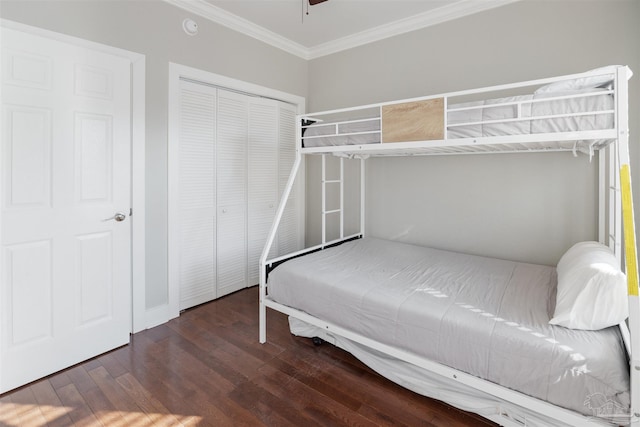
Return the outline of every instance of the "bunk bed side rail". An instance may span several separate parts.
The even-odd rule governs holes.
[[[526,408],[567,426],[607,426],[611,427],[612,423],[593,417],[587,418],[572,411],[508,388],[503,387],[495,383],[419,356],[411,352],[389,345],[380,342],[346,328],[318,318],[300,310],[284,305],[268,298],[265,303],[268,307],[322,329],[330,337],[336,335],[425,369],[456,383],[460,383],[521,407]],[[508,423],[509,419],[494,417],[492,419],[506,426],[515,426],[542,425],[537,423],[527,424],[526,419],[516,423]]]
[[[390,156],[446,154],[482,153],[479,149],[484,148],[487,153],[509,153],[526,151],[533,152],[543,152],[562,151],[575,152],[576,141],[601,141],[614,139],[617,133],[615,129],[606,129],[589,131],[536,134],[524,134],[520,135],[491,137],[489,142],[486,138],[459,138],[437,141],[412,141],[383,144],[370,144],[329,146],[301,148],[302,154],[312,154],[341,153],[346,157],[363,156]],[[530,143],[556,143],[548,146],[532,147]],[[527,146],[518,147],[519,143]]]

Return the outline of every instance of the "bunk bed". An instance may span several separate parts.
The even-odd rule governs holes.
[[[640,425],[640,312],[636,250],[628,148],[628,82],[632,71],[626,66],[610,66],[585,73],[297,116],[297,156],[260,261],[260,342],[266,342],[266,308],[289,314],[291,332],[297,335],[321,338],[349,351],[378,372],[409,389],[479,414],[504,426]],[[364,235],[365,159],[380,156],[553,152],[557,150],[599,157],[599,242],[580,242],[565,252],[556,268],[455,253],[374,238]],[[304,155],[323,155],[322,244],[267,260],[286,203]],[[360,232],[344,236],[342,201],[340,209],[326,209],[325,186],[344,182],[326,179],[324,165],[325,154],[361,159]],[[340,238],[330,241],[326,239],[326,216],[340,215]]]

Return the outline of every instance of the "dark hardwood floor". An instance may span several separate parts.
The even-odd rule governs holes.
[[[315,347],[309,339],[293,337],[289,332],[285,315],[268,310],[268,343],[258,344],[258,288],[253,287],[187,311],[169,323],[132,335],[131,344],[11,392],[0,396],[0,425],[5,426],[247,426],[488,426],[492,424],[475,415],[464,413],[447,405],[413,393],[381,377],[349,354],[329,344]]]

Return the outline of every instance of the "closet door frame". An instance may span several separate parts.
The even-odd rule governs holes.
[[[297,114],[303,114],[305,110],[305,98],[295,95],[258,85],[175,63],[169,63],[168,121],[168,265],[168,303],[169,319],[178,317],[180,311],[179,307],[178,246],[179,237],[177,224],[180,220],[178,210],[178,203],[179,143],[179,116],[180,80],[186,80],[211,85],[225,89],[280,100],[297,106]],[[304,220],[305,216],[304,189],[304,172],[298,175],[302,180],[298,185],[300,201],[299,206],[299,229],[300,245],[304,245]]]

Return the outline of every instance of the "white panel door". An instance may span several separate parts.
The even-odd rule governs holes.
[[[131,325],[130,184],[130,60],[81,47],[9,29],[2,28],[2,128],[0,154],[0,226],[0,393],[9,390],[129,342]],[[123,214],[122,221],[108,220],[118,212]]]
[[[248,286],[259,284],[259,259],[266,242],[275,214],[278,202],[278,102],[273,100],[261,98],[250,98],[249,103],[248,158]],[[270,256],[274,256],[277,252],[277,244],[273,244]]]
[[[217,141],[217,225],[216,230],[217,252],[217,298],[247,286],[247,152],[248,96],[220,90],[218,92]]]
[[[209,86],[180,81],[179,132],[178,221],[178,274],[180,302],[178,307],[182,310],[212,300],[216,298],[216,128],[217,90]]]

